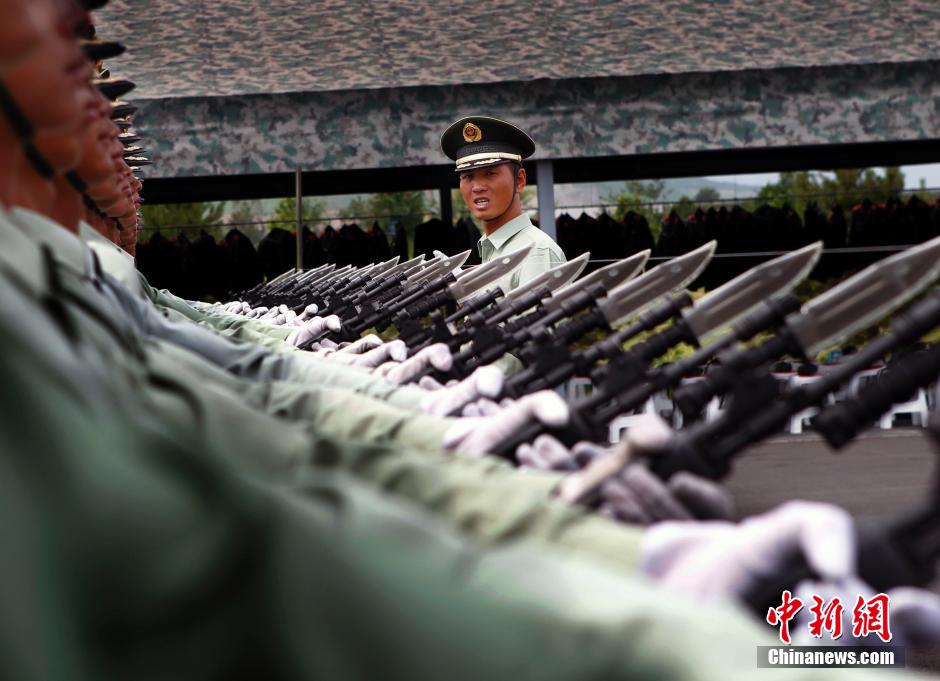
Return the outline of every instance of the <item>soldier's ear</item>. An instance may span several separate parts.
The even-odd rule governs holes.
[[[516,178],[517,191],[520,192],[526,187],[526,182],[527,180],[525,168],[520,166],[517,171]]]

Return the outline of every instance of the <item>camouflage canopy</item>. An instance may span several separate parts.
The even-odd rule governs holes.
[[[559,0],[525,1],[337,0],[151,0],[144,4],[113,0],[96,15],[100,35],[125,42],[130,50],[112,64],[114,74],[137,82],[138,125],[153,150],[154,176],[171,177],[286,172],[298,166],[327,171],[445,164],[437,139],[448,123],[467,113],[488,113],[526,128],[539,145],[535,158],[573,158],[940,138],[940,4],[933,0]]]

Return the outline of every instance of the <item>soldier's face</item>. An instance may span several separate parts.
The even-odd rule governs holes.
[[[61,9],[47,0],[37,0],[32,6],[36,40],[28,53],[6,64],[0,71],[0,76],[23,114],[36,128],[54,130],[69,128],[75,129],[82,121],[82,110],[88,100],[87,86],[92,74],[92,66],[85,58],[69,25],[62,15]],[[12,28],[8,26],[0,26],[0,41],[5,41]]]
[[[507,163],[488,167],[466,171],[460,174],[459,186],[462,197],[474,218],[485,221],[496,218],[507,210],[513,198],[513,189],[516,184],[515,165]],[[520,169],[517,194],[525,187],[525,171]]]

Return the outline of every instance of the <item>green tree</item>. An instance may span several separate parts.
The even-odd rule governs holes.
[[[237,201],[230,204],[227,218],[229,223],[241,225],[251,223],[257,220],[262,213],[260,202],[256,201],[249,201]]]
[[[900,194],[904,187],[904,176],[898,167],[886,167],[883,174],[879,174],[873,169],[839,169],[832,171],[831,176],[822,173],[805,171],[781,173],[779,182],[767,184],[759,192],[753,207],[765,204],[779,207],[787,203],[801,215],[810,202],[830,204],[837,203],[845,207],[858,203],[866,198],[879,202]]]
[[[404,227],[410,231],[417,225],[438,214],[437,202],[430,198],[431,191],[407,191],[403,192],[372,194],[365,198],[357,198],[351,201],[347,210],[349,214],[360,216],[383,216],[374,218],[381,223],[382,221],[401,222]]]
[[[296,229],[296,197],[284,197],[275,205],[271,220],[268,225],[269,229],[279,228],[289,230]],[[310,227],[315,223],[321,220],[325,208],[321,201],[306,197],[302,201],[302,223]]]
[[[683,219],[694,213],[698,206],[698,202],[685,195],[683,195],[672,208],[676,211],[679,216]]]
[[[225,211],[225,202],[218,203],[192,203],[145,205],[141,207],[142,226],[153,229],[162,228],[174,228],[192,226],[198,227],[220,223]]]
[[[896,197],[904,190],[904,176],[898,167],[889,167],[884,170],[884,175],[879,175],[872,169],[843,169],[834,171],[834,178],[822,177],[820,184],[821,190],[825,193],[835,194],[839,203],[846,206],[857,203],[867,198],[876,202],[882,202],[892,197]]]
[[[695,195],[692,200],[696,205],[710,204],[720,200],[721,196],[717,189],[710,187],[701,187]]]
[[[614,206],[613,217],[618,220],[622,220],[629,211],[645,216],[654,238],[658,240],[661,230],[661,223],[665,214],[664,210],[666,206],[660,201],[666,184],[662,180],[646,181],[631,180],[627,182],[626,191],[619,194],[607,193],[601,198],[604,202]]]
[[[765,204],[780,208],[786,204],[796,209],[801,215],[807,204],[815,200],[813,196],[821,193],[819,178],[815,173],[804,171],[781,173],[779,181],[775,183],[770,183],[761,188],[755,201],[746,208],[753,209]]]

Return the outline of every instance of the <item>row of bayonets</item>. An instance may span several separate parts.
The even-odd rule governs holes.
[[[596,387],[590,395],[572,403],[568,426],[552,429],[536,423],[518,432],[495,453],[512,460],[519,445],[547,432],[568,445],[580,440],[603,441],[612,418],[641,406],[656,392],[677,386],[685,375],[713,360],[714,365],[702,380],[675,390],[673,398],[686,417],[697,415],[713,397],[730,393],[730,404],[717,419],[681,431],[656,452],[640,451],[628,441],[617,452],[567,476],[557,494],[567,502],[593,506],[603,483],[630,462],[645,457],[651,470],[665,480],[683,469],[718,481],[729,475],[733,459],[752,444],[781,430],[791,416],[813,406],[822,409],[813,424],[834,449],[841,448],[887,409],[934,381],[940,372],[940,344],[895,361],[881,379],[852,399],[826,407],[826,397],[878,360],[908,348],[940,324],[940,291],[934,291],[892,321],[891,329],[812,383],[782,391],[770,372],[771,365],[785,355],[806,358],[878,322],[923,292],[940,274],[939,237],[879,261],[802,306],[789,292],[811,272],[822,250],[819,242],[758,265],[693,302],[683,289],[701,273],[715,252],[714,241],[639,275],[650,254],[647,250],[574,281],[586,265],[587,254],[545,273],[506,295],[498,289],[474,296],[520,264],[527,249],[467,271],[458,270],[469,253],[400,263],[396,260],[359,269],[326,266],[304,273],[290,272],[245,294],[245,300],[256,305],[289,302],[299,311],[311,303],[343,319],[345,339],[394,324],[412,351],[434,342],[446,342],[456,352],[453,376],[462,376],[510,351],[525,361],[526,369],[507,380],[504,393],[509,397],[558,386],[572,376],[590,374]],[[878,590],[930,582],[940,550],[940,476],[930,499],[896,519],[860,529],[859,575]],[[786,588],[813,574],[801,556],[795,554],[787,568],[755,585],[747,600],[761,613]],[[681,341],[697,347],[692,357],[654,368],[651,362]],[[573,343],[596,328],[608,332],[607,338],[582,350],[570,350]],[[624,343],[671,320],[670,326],[625,350]],[[763,331],[772,334],[759,345],[741,345]]]

